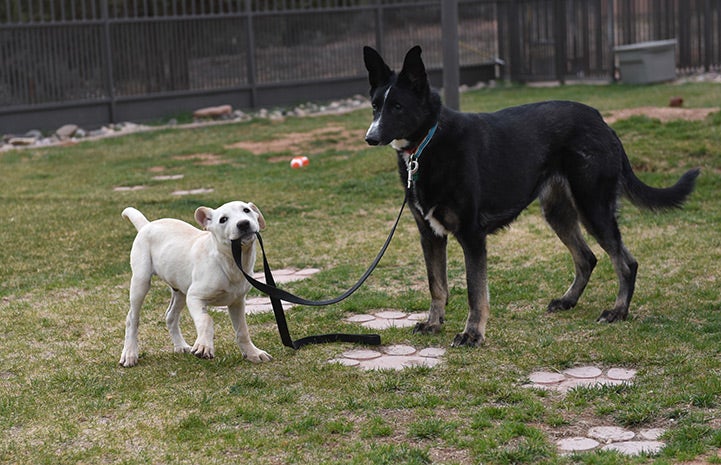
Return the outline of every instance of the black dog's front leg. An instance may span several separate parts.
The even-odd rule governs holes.
[[[447,236],[437,236],[418,215],[413,212],[418,224],[426,267],[431,298],[431,302],[427,321],[418,323],[415,327],[413,332],[426,334],[437,333],[441,330],[445,317],[445,309],[448,299],[447,268]]]
[[[488,286],[487,265],[486,238],[483,234],[482,237],[468,241],[458,238],[464,252],[466,271],[469,311],[467,321],[463,332],[456,335],[452,344],[453,347],[464,346],[474,347],[482,345],[485,340],[485,331],[490,312],[490,308]]]

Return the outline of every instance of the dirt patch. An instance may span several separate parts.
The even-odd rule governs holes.
[[[307,132],[286,133],[281,137],[266,141],[240,141],[226,146],[225,149],[239,149],[248,151],[256,155],[291,152],[288,156],[280,156],[272,157],[271,161],[277,162],[286,161],[289,156],[318,154],[328,150],[336,150],[340,151],[351,150],[360,150],[366,147],[364,140],[364,134],[362,130],[349,130],[341,126],[332,125]]]
[[[610,111],[603,117],[608,124],[635,116],[646,116],[650,118],[658,119],[663,122],[680,119],[692,121],[704,120],[708,115],[714,112],[718,112],[720,108],[691,108],[653,107],[639,107]]]

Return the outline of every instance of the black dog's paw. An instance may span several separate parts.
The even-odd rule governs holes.
[[[616,308],[612,310],[607,310],[602,313],[597,320],[598,323],[611,323],[622,320],[626,320],[628,313],[628,309],[622,309]]]
[[[572,309],[575,305],[575,303],[569,300],[560,298],[562,299],[554,299],[548,304],[547,311],[550,313],[552,313],[560,311],[564,311]]]
[[[452,347],[480,347],[485,341],[484,337],[480,334],[475,332],[471,333],[467,332],[463,332],[456,335],[452,343]]]
[[[413,334],[438,334],[442,328],[442,324],[435,324],[431,323],[427,322],[420,322],[416,324],[413,330]]]

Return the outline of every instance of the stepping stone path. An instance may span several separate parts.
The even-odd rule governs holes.
[[[555,441],[559,451],[564,454],[573,454],[596,450],[614,450],[623,455],[658,454],[666,444],[658,440],[664,433],[664,429],[644,429],[637,432],[614,426],[598,426],[589,429],[585,436],[562,438]],[[348,350],[328,362],[368,370],[399,370],[415,366],[435,367],[442,362],[441,357],[446,353],[444,348],[432,348],[417,349],[408,345],[389,345],[376,350],[368,349],[356,349]],[[562,372],[540,371],[533,372],[528,376],[529,382],[524,387],[555,391],[564,394],[575,387],[586,387],[591,388],[632,382],[637,370],[621,368],[611,368],[605,371],[592,365],[567,369]],[[389,309],[383,309],[373,313],[354,315],[345,319],[346,322],[358,324],[369,329],[382,330],[394,327],[399,328],[410,327],[427,318],[427,313],[407,313]],[[273,272],[276,283],[286,283],[305,279],[321,270],[313,268],[299,270],[293,269],[281,269]],[[268,312],[273,309],[268,297],[249,297],[246,302],[246,312],[250,314]],[[260,281],[265,281],[263,273],[257,273],[253,276]],[[293,305],[283,301],[284,310],[289,309]],[[219,307],[220,311],[227,310]]]
[[[662,429],[643,429],[637,434],[630,430],[614,426],[600,426],[589,429],[585,437],[574,437],[561,439],[555,442],[561,453],[576,453],[597,450],[613,450],[625,455],[658,454],[666,445],[657,439],[666,431]]]
[[[597,426],[589,429],[586,436],[565,438],[559,439],[556,443],[561,453],[576,453],[595,450],[614,450],[624,455],[657,454],[666,444],[657,440],[665,431],[661,429],[648,429],[639,431],[638,434],[630,430],[614,426]],[[529,374],[529,383],[523,386],[532,388],[556,391],[564,394],[573,388],[582,387],[590,388],[631,383],[637,370],[621,368],[611,368],[605,371],[593,366],[584,366],[567,369],[562,372],[537,371]]]
[[[363,314],[355,315],[345,319],[345,321],[353,323],[360,323],[363,327],[371,329],[380,330],[387,329],[392,327],[401,328],[414,326],[420,321],[427,319],[427,313],[408,313],[392,310],[383,310],[372,314]]]
[[[611,368],[604,373],[601,369],[591,366],[583,366],[565,370],[562,372],[551,372],[539,371],[531,373],[529,376],[530,383],[523,386],[527,387],[555,391],[565,393],[573,388],[582,387],[591,387],[619,385],[625,383],[630,383],[637,372],[631,369],[617,368]]]
[[[339,357],[332,359],[328,363],[337,363],[347,366],[354,366],[366,370],[400,370],[413,366],[421,366],[432,367],[437,365],[441,362],[441,358],[445,353],[445,349],[439,348],[425,348],[420,350],[408,345],[392,345],[375,350],[350,350],[345,352]],[[359,324],[367,329],[382,330],[394,327],[399,328],[416,326],[416,322],[427,319],[427,313],[407,313],[388,309],[369,314],[354,315],[345,319],[346,322]]]
[[[435,348],[427,348],[419,350],[411,346],[405,345],[390,345],[377,350],[361,349],[345,351],[340,357],[330,360],[329,363],[337,363],[346,366],[353,366],[358,367],[364,370],[401,370],[408,367],[419,366],[433,367],[441,363],[440,357],[445,354],[445,349]]]
[[[276,284],[286,283],[305,279],[321,271],[315,268],[297,269],[287,268],[289,269],[281,269],[273,271],[273,276]],[[273,311],[271,301],[266,295],[246,298],[246,314],[256,314],[269,312]],[[252,276],[257,280],[265,283],[265,277],[263,273],[256,273]],[[290,309],[293,305],[285,301],[281,301],[284,310]],[[215,311],[227,312],[227,307],[216,307]]]
[[[276,284],[286,283],[305,279],[322,270],[314,268],[299,269],[286,268],[273,271],[273,276]],[[266,296],[260,297],[251,297],[246,299],[246,314],[254,314],[263,313],[272,311],[272,305],[270,299]],[[265,277],[263,273],[255,273],[254,278],[259,281],[265,283]],[[282,301],[283,309],[287,310],[291,308],[292,304]]]

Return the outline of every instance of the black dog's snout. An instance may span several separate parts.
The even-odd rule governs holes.
[[[367,136],[365,139],[366,143],[372,146],[376,146],[380,144],[380,140],[378,138],[371,136]]]
[[[250,222],[247,220],[240,220],[236,225],[237,228],[242,231],[248,230],[250,226]]]

